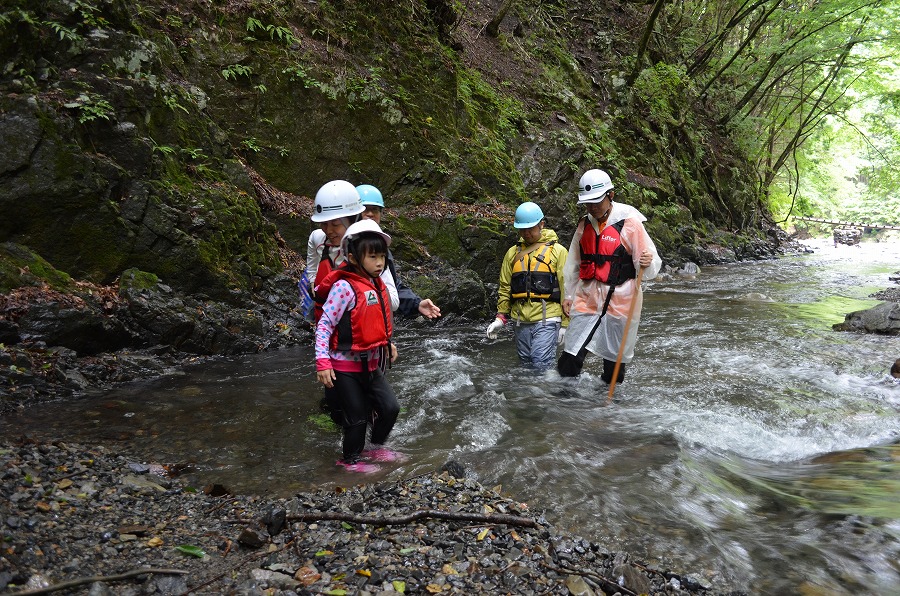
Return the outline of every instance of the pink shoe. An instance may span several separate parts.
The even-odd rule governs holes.
[[[403,462],[407,460],[407,456],[403,454],[384,447],[380,447],[363,451],[361,455],[364,458],[372,461],[383,462]]]
[[[350,472],[363,473],[373,473],[378,471],[381,469],[378,465],[370,463],[358,461],[353,463],[349,463],[339,459],[335,464]]]

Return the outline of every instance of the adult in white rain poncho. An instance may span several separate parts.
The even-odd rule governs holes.
[[[565,289],[563,308],[570,318],[558,369],[561,376],[576,376],[580,373],[587,353],[591,352],[603,359],[603,381],[610,384],[623,337],[625,342],[617,383],[624,379],[625,365],[633,359],[642,304],[641,288],[636,282],[637,271],[643,267],[643,280],[652,279],[660,270],[661,260],[654,244],[644,228],[645,217],[634,207],[611,201],[614,196],[613,185],[608,173],[592,168],[580,178],[578,203],[585,206],[588,215],[580,219],[569,248],[569,255],[564,268]],[[629,311],[635,298],[634,310],[625,337]]]

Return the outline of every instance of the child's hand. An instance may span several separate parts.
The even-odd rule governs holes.
[[[317,380],[327,388],[331,388],[334,386],[335,374],[333,369],[325,369],[317,372]]]
[[[392,363],[396,361],[398,357],[398,352],[397,348],[395,344],[391,343],[390,346],[390,355],[391,361]]]

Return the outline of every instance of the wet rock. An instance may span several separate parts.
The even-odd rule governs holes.
[[[238,540],[242,545],[252,549],[257,549],[263,546],[268,540],[263,528],[254,526],[255,527],[247,527],[242,530],[238,538]]]
[[[136,474],[147,474],[151,467],[147,464],[135,463],[130,463],[128,466],[130,470]]]
[[[843,244],[852,246],[859,244],[862,233],[861,229],[853,227],[841,226],[843,227],[836,227],[833,232],[834,245]]]
[[[853,312],[846,315],[843,323],[835,324],[832,328],[837,331],[849,331],[882,334],[887,335],[900,335],[900,303],[894,302],[886,302],[866,310]]]
[[[445,471],[455,478],[460,479],[465,478],[465,469],[463,465],[458,462],[454,460],[449,460],[441,467],[441,471]]]
[[[141,476],[129,475],[122,478],[122,484],[126,487],[134,489],[138,491],[150,490],[151,491],[165,492],[166,489],[150,479]]]
[[[650,590],[650,582],[639,572],[633,567],[629,565],[621,565],[614,568],[612,574],[619,581],[620,585],[627,588],[633,592],[640,594],[648,593]]]
[[[583,577],[570,575],[566,579],[565,583],[566,587],[573,596],[595,596],[595,592],[592,590]]]
[[[286,520],[286,510],[282,507],[272,507],[267,512],[263,520],[266,525],[266,530],[270,536],[277,536],[283,530]]]

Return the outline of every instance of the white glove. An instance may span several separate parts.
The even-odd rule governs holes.
[[[487,327],[486,334],[489,339],[497,339],[499,330],[503,327],[504,323],[503,320],[498,317]]]
[[[559,331],[558,332],[558,344],[563,344],[565,335],[568,328],[564,327],[560,327]]]

